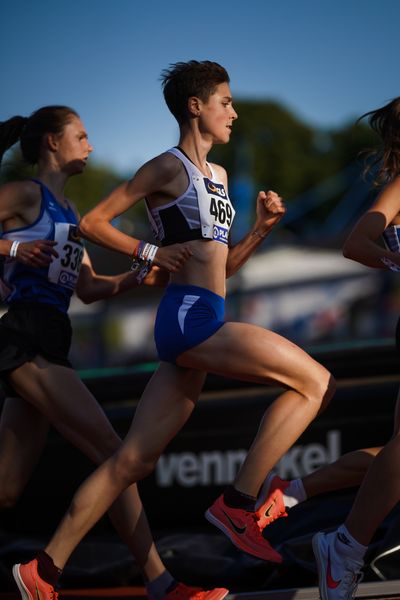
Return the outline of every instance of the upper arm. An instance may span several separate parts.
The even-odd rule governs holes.
[[[122,183],[85,216],[83,220],[97,219],[110,221],[121,214],[125,212],[144,198],[160,191],[170,182],[177,170],[176,159],[170,154],[171,158],[165,153],[151,160],[141,167],[131,179]]]
[[[96,275],[90,258],[88,252],[84,248],[84,253],[80,269],[78,280],[75,291],[77,296],[81,297],[83,293],[93,281]]]
[[[18,181],[16,182],[9,182],[1,186],[0,191],[0,222],[4,224],[8,220],[19,216],[23,217],[26,210],[41,197],[38,194],[37,186],[32,182],[26,181]]]
[[[351,238],[354,240],[361,238],[366,238],[373,241],[377,240],[381,236],[383,232],[396,218],[400,212],[400,176],[385,187],[372,206],[359,220],[351,234]]]

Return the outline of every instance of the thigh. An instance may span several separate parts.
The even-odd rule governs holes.
[[[151,458],[158,457],[164,449],[185,423],[193,411],[203,386],[206,373],[196,370],[181,368],[165,362],[161,362],[145,389],[138,406],[130,429],[124,441],[124,446],[134,447],[141,452],[145,451],[146,457]]]
[[[23,490],[29,480],[34,469],[41,455],[46,442],[49,426],[49,422],[40,412],[27,402],[20,398],[13,397],[6,399],[2,410],[0,422],[0,489],[7,490],[7,494],[15,500]]]
[[[251,324],[231,322],[226,322],[224,326],[204,342],[180,355],[176,363],[182,366],[201,369],[228,377],[252,382],[281,384],[286,387],[300,389],[311,380],[321,377],[325,380],[328,374],[325,368],[313,359],[303,350],[290,341],[275,333]]]
[[[97,464],[102,462],[118,449],[120,440],[99,404],[73,369],[49,362],[42,357],[38,356],[12,372],[10,376],[11,383],[21,397],[28,401],[52,423],[62,436]]]

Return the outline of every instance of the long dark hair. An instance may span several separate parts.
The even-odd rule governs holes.
[[[370,111],[361,116],[358,121],[367,118],[370,126],[378,135],[382,142],[381,147],[368,151],[367,156],[368,161],[366,165],[365,174],[376,169],[374,176],[374,185],[379,186],[387,184],[400,174],[400,97],[397,97],[384,106],[378,109]]]
[[[15,116],[3,122],[0,122],[0,162],[5,152],[19,140],[23,158],[29,165],[34,165],[38,162],[42,148],[43,137],[47,134],[51,133],[57,135],[62,133],[65,126],[71,119],[71,117],[78,117],[77,112],[66,106],[56,105],[39,108],[28,117]]]

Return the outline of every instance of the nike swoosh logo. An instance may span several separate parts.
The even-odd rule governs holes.
[[[268,507],[265,511],[265,513],[264,513],[266,517],[270,517],[271,515],[271,511],[275,504],[275,502],[272,503],[272,504],[268,506]]]
[[[331,568],[330,552],[328,548],[328,555],[327,566],[326,579],[328,588],[332,589],[336,589],[340,584],[342,580],[334,580],[332,576],[331,569]]]
[[[239,534],[244,534],[246,530],[247,527],[246,526],[242,527],[240,527],[236,524],[234,522],[224,510],[222,510],[223,513],[226,517],[232,526],[235,531]]]

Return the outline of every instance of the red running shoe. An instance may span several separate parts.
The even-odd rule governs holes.
[[[20,591],[22,600],[58,600],[58,594],[52,586],[39,577],[37,570],[37,560],[35,559],[25,564],[15,564],[12,570],[14,578]]]
[[[276,475],[271,481],[268,493],[264,502],[256,511],[258,521],[258,525],[261,531],[268,525],[275,520],[281,517],[286,517],[287,513],[285,508],[283,492],[288,487],[289,482],[281,479]]]
[[[217,527],[227,535],[235,546],[241,550],[256,557],[269,562],[278,563],[282,563],[282,557],[269,543],[262,535],[258,521],[261,517],[255,512],[249,512],[245,510],[227,506],[222,494],[205,513],[206,519]]]
[[[173,590],[166,594],[165,599],[168,600],[222,600],[229,592],[229,590],[224,588],[216,588],[212,590],[203,590],[199,588],[189,587],[182,583],[178,583]]]

